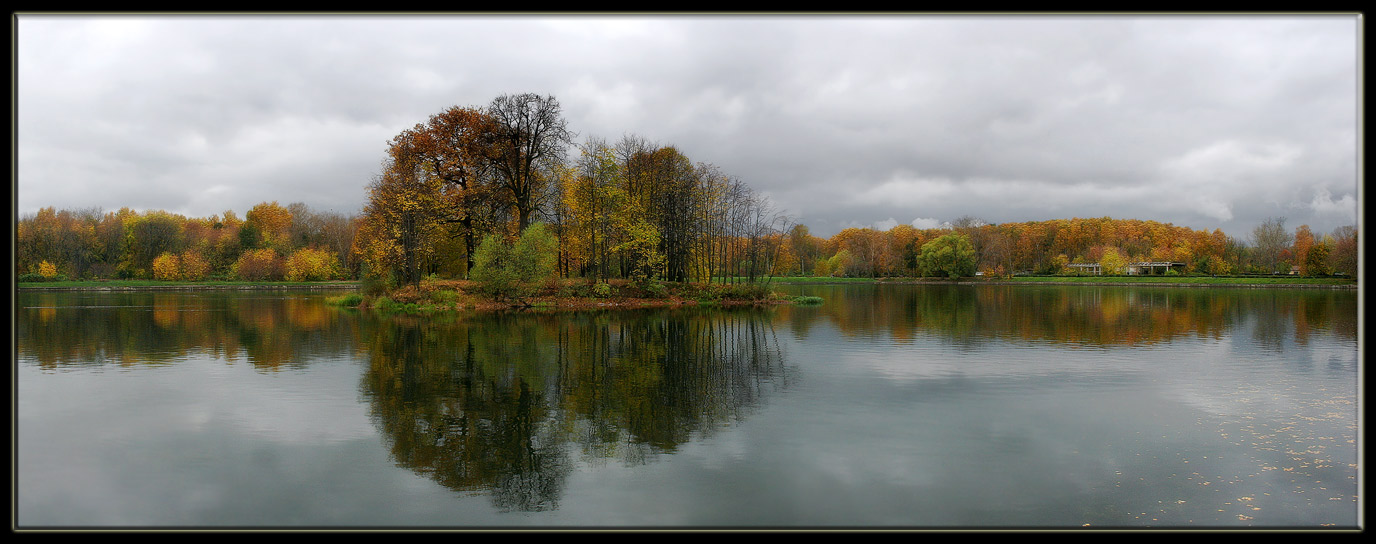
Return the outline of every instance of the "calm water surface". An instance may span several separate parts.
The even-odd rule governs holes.
[[[1098,287],[851,285],[783,287],[827,299],[822,306],[484,314],[386,318],[329,307],[322,294],[195,292],[169,293],[19,293],[16,303],[16,522],[19,527],[794,527],[1049,527],[1352,528],[1358,526],[1358,311],[1355,291]]]

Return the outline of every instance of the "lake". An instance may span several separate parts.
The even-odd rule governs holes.
[[[285,291],[20,292],[15,303],[15,523],[18,528],[736,528],[1358,528],[1359,346],[1356,290],[1077,286],[809,285],[777,289],[826,299],[818,306],[730,307],[383,317],[326,305],[326,294]]]

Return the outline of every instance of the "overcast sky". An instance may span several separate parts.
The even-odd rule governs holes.
[[[771,198],[774,205],[825,238],[846,227],[912,224],[925,229],[969,214],[991,223],[1101,216],[1155,220],[1242,237],[1267,217],[1284,216],[1290,229],[1306,223],[1317,233],[1359,222],[1359,17],[1355,16],[800,16],[80,16],[19,14],[15,17],[16,213],[22,217],[43,207],[162,210],[203,218],[232,209],[240,216],[259,201],[304,202],[314,209],[358,213],[391,137],[450,106],[483,106],[501,94],[531,92],[556,96],[572,131],[613,141],[628,133],[678,148],[691,160],[713,164]]]

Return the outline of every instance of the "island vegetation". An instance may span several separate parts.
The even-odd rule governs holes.
[[[261,202],[240,217],[232,210],[201,219],[158,210],[42,210],[16,221],[15,258],[17,283],[88,281],[230,283],[355,281],[361,288],[356,297],[339,297],[339,304],[407,308],[579,307],[666,304],[799,302],[769,290],[780,279],[817,278],[821,281],[927,279],[1122,281],[1138,262],[1168,263],[1157,277],[1133,276],[1132,281],[1251,282],[1261,278],[1329,278],[1309,281],[1353,282],[1357,275],[1357,227],[1343,226],[1330,233],[1313,233],[1306,224],[1290,231],[1279,216],[1255,227],[1249,240],[1145,219],[1079,218],[993,224],[968,215],[938,228],[848,228],[822,239],[774,208],[769,200],[713,164],[691,160],[678,149],[629,134],[614,143],[592,136],[576,144],[555,97],[528,94],[502,95],[485,106],[456,106],[435,114],[389,140],[381,170],[367,187],[367,203],[360,213],[321,211],[300,203]]]

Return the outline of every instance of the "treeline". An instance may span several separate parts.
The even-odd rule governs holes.
[[[900,224],[886,231],[867,228],[848,228],[825,240],[811,235],[805,225],[795,225],[787,234],[776,273],[808,276],[907,277],[924,275],[922,256],[924,246],[941,237],[954,234],[967,239],[973,248],[972,267],[990,277],[1017,273],[1051,275],[1073,273],[1070,264],[1098,263],[1106,273],[1122,273],[1129,263],[1146,261],[1183,263],[1183,273],[1219,275],[1294,273],[1302,275],[1357,274],[1357,227],[1341,226],[1329,234],[1316,235],[1306,224],[1287,232],[1284,218],[1270,218],[1252,231],[1253,243],[1227,235],[1220,230],[1206,231],[1148,220],[1100,218],[1083,218],[991,224],[967,215],[942,228],[922,229]]]
[[[1287,273],[1293,269],[1300,275],[1343,274],[1356,277],[1358,229],[1344,225],[1327,234],[1315,235],[1307,225],[1285,230],[1283,217],[1271,219],[1254,229],[1251,242],[1222,234],[1145,220],[1097,218],[990,224],[966,217],[945,228],[922,229],[901,224],[885,231],[868,228],[848,228],[827,239],[813,236],[805,224],[781,232],[765,222],[730,221],[731,215],[714,213],[680,262],[696,264],[677,269],[686,280],[697,281],[710,277],[791,276],[907,277],[922,276],[922,248],[943,236],[956,235],[967,239],[973,249],[973,268],[991,276],[1013,273],[1066,274],[1070,263],[1124,264],[1135,261],[1167,261],[1185,263],[1185,272],[1217,275]],[[316,211],[301,203],[264,202],[253,207],[242,220],[231,210],[206,218],[190,218],[161,211],[137,212],[125,208],[118,211],[43,209],[16,222],[15,272],[20,279],[57,279],[130,278],[254,280],[361,278],[367,243],[358,237],[362,216]],[[682,246],[655,240],[648,228],[620,229],[633,210],[617,185],[596,185],[594,176],[576,177],[555,222],[558,276],[594,278],[669,277],[665,248]],[[436,237],[416,265],[418,273],[464,277],[469,256],[461,239]],[[762,213],[768,203],[744,199],[736,217],[777,218]],[[750,196],[740,181],[711,177],[737,191],[736,196]],[[606,147],[600,161],[610,174],[616,170]],[[576,215],[570,209],[591,210]]]
[[[517,278],[526,283],[540,277],[754,283],[773,276],[907,277],[1070,273],[1076,263],[1099,263],[1105,273],[1121,273],[1131,261],[1183,262],[1182,272],[1217,275],[1296,272],[1304,275],[1357,274],[1357,228],[1349,225],[1318,236],[1305,224],[1290,232],[1281,217],[1270,219],[1251,232],[1252,243],[1223,234],[1146,220],[1097,218],[990,224],[967,215],[941,228],[919,229],[904,224],[885,230],[851,227],[823,240],[777,211],[767,199],[710,163],[692,161],[679,150],[630,134],[613,143],[593,136],[576,145],[555,97],[526,94],[500,96],[486,106],[450,107],[390,139],[380,172],[367,187],[368,201],[360,216],[315,211],[303,204],[260,203],[240,219],[231,211],[204,219],[159,212],[42,209],[16,225],[16,272],[21,280],[105,278],[299,280],[376,278],[390,285],[417,284],[424,276]]]
[[[16,274],[20,281],[71,279],[249,280],[277,280],[308,281],[350,278],[358,276],[358,263],[352,250],[359,217],[333,212],[316,211],[301,202],[282,206],[275,202],[263,202],[250,209],[241,220],[232,210],[203,219],[160,211],[139,212],[126,208],[107,213],[97,209],[59,211],[50,207],[17,221],[15,235]]]

